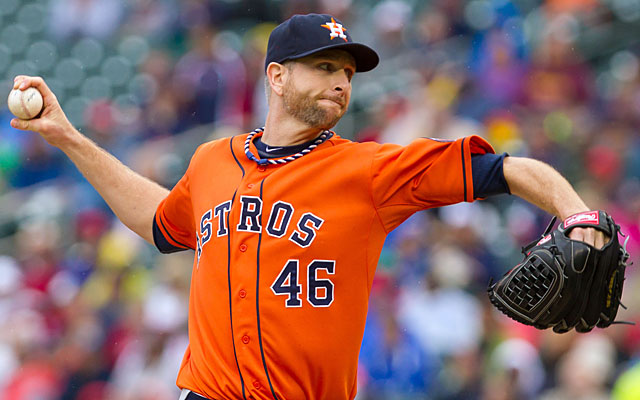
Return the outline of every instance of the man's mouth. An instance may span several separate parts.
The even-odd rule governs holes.
[[[344,102],[342,99],[338,98],[328,98],[324,97],[326,98],[322,98],[319,100],[327,100],[335,103],[341,107],[341,108],[344,107]]]

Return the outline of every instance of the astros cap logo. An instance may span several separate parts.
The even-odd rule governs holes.
[[[336,23],[336,22],[332,16],[331,21],[332,22],[327,22],[323,25],[321,25],[321,26],[330,30],[330,36],[332,41],[335,37],[339,37],[341,38],[346,42],[348,41],[347,36],[343,33],[347,30],[341,25],[343,24]]]

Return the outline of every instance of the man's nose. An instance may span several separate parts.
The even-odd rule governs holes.
[[[335,75],[337,75],[336,80],[334,84],[334,90],[340,92],[344,91],[349,87],[350,83],[346,71],[342,70]]]

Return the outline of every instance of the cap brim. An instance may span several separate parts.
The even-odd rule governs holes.
[[[375,68],[379,62],[379,56],[374,50],[367,46],[359,43],[337,43],[334,44],[318,48],[312,50],[292,57],[289,57],[285,60],[291,60],[301,58],[324,50],[333,49],[338,49],[343,50],[349,53],[354,57],[356,64],[356,72],[366,72]]]

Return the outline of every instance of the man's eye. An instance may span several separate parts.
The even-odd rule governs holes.
[[[326,71],[330,71],[331,69],[331,65],[327,63],[323,63],[319,65],[319,68]]]

